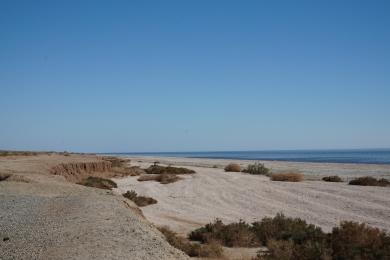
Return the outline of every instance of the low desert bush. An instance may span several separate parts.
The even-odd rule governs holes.
[[[271,174],[271,180],[274,181],[278,181],[295,182],[299,182],[304,180],[304,178],[303,174],[291,172],[288,172],[284,173],[275,173]]]
[[[261,254],[260,253],[256,259],[267,260],[311,260],[315,259],[322,260],[331,260],[331,250],[327,246],[326,242],[321,244],[317,243],[313,243],[312,241],[308,241],[302,244],[297,244],[290,240],[270,240],[267,244],[268,252]]]
[[[168,167],[157,165],[153,165],[146,169],[145,170],[147,174],[192,174],[196,172],[193,170],[181,167],[177,167],[167,166]]]
[[[326,176],[328,177],[323,177],[322,180],[328,182],[342,182],[342,179],[338,176]]]
[[[178,235],[166,227],[160,227],[159,230],[165,237],[168,243],[174,247],[182,251],[191,257],[207,257],[211,258],[220,257],[223,251],[221,246],[217,243],[213,242],[208,244],[202,244],[194,243],[189,241],[185,238],[177,236]]]
[[[167,184],[175,182],[181,179],[177,176],[173,174],[161,174],[157,179],[157,181],[161,183],[162,184]]]
[[[129,199],[133,201],[137,206],[142,207],[153,204],[156,204],[157,202],[158,201],[150,197],[138,196],[136,192],[132,190],[133,191],[127,191],[126,193],[122,194],[124,197]]]
[[[357,259],[361,260],[390,259],[390,235],[383,230],[367,226],[364,224],[353,222],[343,222],[330,233],[323,232],[321,228],[307,223],[303,219],[286,217],[282,214],[278,214],[272,218],[264,218],[260,221],[255,222],[250,225],[242,221],[225,225],[219,219],[213,222],[193,231],[189,235],[189,239],[200,242],[204,245],[211,243],[219,243],[225,246],[232,247],[247,247],[264,245],[268,248],[268,252],[263,250],[259,252],[257,259],[277,260],[281,259],[290,260],[333,259],[338,260]]]
[[[356,179],[350,181],[349,184],[352,185],[371,186],[382,186],[382,187],[390,185],[390,181],[386,179],[383,178],[378,180],[372,177],[367,176],[365,177],[360,177]]]
[[[142,175],[136,180],[141,181],[156,181],[161,183],[162,184],[167,184],[175,182],[181,179],[176,175],[174,174],[144,174],[146,175]]]
[[[228,164],[224,169],[227,172],[240,172],[241,170],[241,166],[239,164],[233,163]]]
[[[193,231],[189,235],[189,239],[194,241],[198,241],[202,243],[210,243],[211,241],[215,241],[225,246],[230,247],[253,247],[259,245],[258,241],[255,236],[255,234],[252,230],[249,224],[242,221],[225,225],[221,220],[218,219],[213,222]]]
[[[390,236],[377,228],[369,227],[362,223],[351,222],[347,221],[341,223],[340,227],[333,228],[330,238],[331,242],[332,255],[334,259],[390,259]]]
[[[270,172],[270,171],[264,164],[260,163],[256,163],[252,164],[249,164],[246,169],[243,170],[243,172],[256,175],[264,175],[269,176]]]
[[[94,177],[90,176],[89,177],[85,179],[78,183],[78,184],[90,187],[93,187],[103,189],[108,189],[117,188],[117,184],[113,181],[111,180],[98,177]]]
[[[325,234],[322,232],[321,228],[315,226],[311,224],[307,224],[304,220],[297,218],[292,218],[286,217],[282,214],[278,214],[272,218],[267,217],[262,219],[261,221],[255,222],[252,225],[253,232],[255,233],[258,240],[264,245],[266,245],[268,240],[290,240],[297,244],[301,244],[304,242],[309,240],[314,241],[321,241],[326,238]]]

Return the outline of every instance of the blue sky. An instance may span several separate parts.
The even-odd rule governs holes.
[[[0,149],[87,151],[91,152],[239,150],[390,147],[390,14],[390,1],[384,1],[16,1],[1,1],[0,6]]]

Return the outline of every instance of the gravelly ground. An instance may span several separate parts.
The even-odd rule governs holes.
[[[170,246],[156,228],[142,217],[132,208],[134,204],[120,196],[113,195],[111,191],[94,189],[48,178],[41,175],[38,182],[25,183],[21,182],[5,181],[0,182],[0,259],[4,260],[13,259],[187,259],[185,255]]]

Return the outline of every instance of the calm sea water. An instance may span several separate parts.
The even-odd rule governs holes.
[[[139,153],[115,153],[118,155],[143,156],[169,156],[176,157],[199,158],[237,159],[254,160],[270,160],[283,161],[306,162],[321,162],[344,163],[357,163],[380,164],[390,164],[390,149],[356,149],[352,150],[296,150],[264,151],[247,151],[195,152],[181,152]]]

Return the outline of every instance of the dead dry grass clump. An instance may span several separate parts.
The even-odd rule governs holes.
[[[191,257],[201,257],[214,258],[221,257],[223,252],[222,248],[219,244],[214,242],[207,244],[201,244],[190,242],[186,238],[180,237],[175,233],[166,227],[160,227],[159,230],[165,237],[168,243],[174,247],[182,251]]]
[[[138,166],[124,167],[119,167],[117,166],[112,168],[112,172],[116,173],[115,174],[114,177],[118,177],[133,176],[138,176],[142,174],[145,174],[145,171],[139,167]]]
[[[196,173],[193,170],[181,167],[163,166],[157,165],[157,161],[155,164],[144,170],[147,174],[141,175],[138,179],[138,181],[156,181],[161,183],[162,184],[167,184],[175,182],[181,179],[181,178],[176,175],[180,175],[191,174]]]
[[[193,170],[181,167],[177,167],[169,166],[166,167],[155,164],[146,169],[145,170],[147,174],[179,174],[177,175],[184,174],[192,174],[196,172]]]
[[[360,177],[356,179],[350,181],[349,184],[350,185],[370,186],[380,186],[384,187],[386,186],[390,186],[390,181],[386,179],[382,178],[383,179],[376,179],[372,177],[367,176],[365,177]]]
[[[133,201],[137,206],[142,207],[153,204],[156,204],[157,202],[158,201],[150,197],[140,196],[138,196],[136,192],[132,190],[133,191],[127,191],[126,193],[122,194],[124,197],[129,199]]]
[[[102,158],[104,159],[103,160],[110,162],[112,167],[122,167],[124,166],[131,161],[130,159],[122,158],[111,156],[106,156]]]
[[[233,163],[228,164],[224,169],[227,172],[240,172],[241,170],[241,166],[239,164]]]
[[[340,177],[335,175],[336,176],[331,176],[323,177],[322,180],[328,182],[341,182],[343,181]]]
[[[108,189],[117,188],[117,184],[115,182],[111,180],[98,177],[88,176],[90,177],[88,177],[80,182],[76,183],[84,186],[97,188],[104,189]]]
[[[167,184],[175,182],[181,179],[181,178],[174,174],[144,174],[146,175],[142,175],[136,180],[141,181],[156,181],[161,183],[162,184]]]
[[[271,174],[271,180],[273,181],[277,181],[294,182],[299,182],[304,180],[304,178],[303,174],[299,173],[291,172],[286,172],[284,173],[275,173]]]
[[[190,240],[197,241],[203,243],[209,243],[214,241],[228,247],[254,247],[259,246],[259,242],[254,233],[250,225],[243,221],[239,221],[238,223],[233,223],[225,225],[221,220],[218,219],[213,222],[191,232],[188,236]]]
[[[255,163],[253,164],[249,164],[246,169],[243,170],[242,172],[243,172],[256,175],[263,175],[268,176],[270,175],[270,171],[264,164],[260,163]]]

